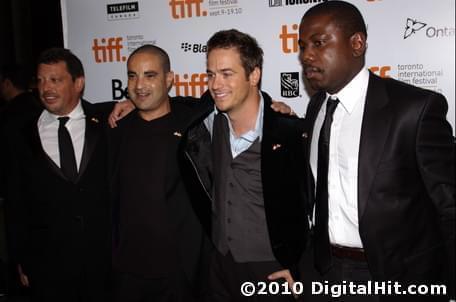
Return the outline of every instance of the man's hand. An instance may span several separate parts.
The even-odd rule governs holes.
[[[24,273],[20,264],[18,264],[17,268],[20,282],[22,286],[26,287],[30,287],[29,280],[28,281],[28,276],[24,274]]]
[[[108,120],[110,127],[113,128],[117,127],[117,121],[121,119],[134,110],[135,107],[131,100],[125,100],[115,104],[113,110],[110,114]]]
[[[274,281],[275,280],[281,279],[285,279],[291,292],[292,292],[295,299],[299,298],[298,297],[298,295],[293,292],[293,287],[293,285],[295,282],[289,270],[288,269],[279,271],[273,273],[268,276],[268,280]]]
[[[278,101],[273,101],[271,107],[275,112],[278,112],[284,114],[296,116],[296,113],[286,104],[282,102]]]

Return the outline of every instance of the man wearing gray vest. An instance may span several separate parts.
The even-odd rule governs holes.
[[[298,263],[305,245],[308,230],[301,172],[305,164],[302,158],[302,132],[297,118],[276,113],[270,108],[271,98],[260,90],[263,56],[263,52],[254,38],[235,30],[219,31],[208,40],[207,67],[209,92],[202,96],[201,113],[186,133],[184,151],[193,168],[183,178],[192,183],[193,196],[203,196],[211,201],[211,234],[215,249],[209,263],[209,301],[242,301],[248,298],[241,293],[241,284],[250,280],[256,288],[253,301],[293,301],[292,296],[281,278],[285,278],[289,284],[298,278]],[[278,277],[280,283],[279,294],[258,294],[262,282],[268,283]]]

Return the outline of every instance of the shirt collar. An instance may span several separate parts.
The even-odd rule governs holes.
[[[263,97],[261,93],[259,93],[260,97],[259,108],[258,113],[256,118],[255,127],[253,130],[250,130],[240,136],[240,138],[242,138],[250,142],[254,142],[258,136],[261,142],[262,136],[263,125],[264,107],[264,101]],[[234,135],[234,131],[231,124],[228,114],[224,112],[221,113],[227,118],[230,131],[230,133]],[[214,106],[215,115],[219,113],[219,111],[215,105]]]
[[[77,104],[76,107],[68,114],[64,116],[69,116],[70,120],[68,121],[75,120],[79,120],[85,118],[85,116],[80,99]],[[57,121],[60,116],[52,113],[47,110],[44,110],[42,115],[40,119],[43,124],[46,125],[50,124]]]
[[[367,90],[369,75],[367,68],[362,68],[360,72],[341,90],[337,94],[331,95],[327,93],[327,98],[338,99],[340,103],[349,115],[353,111],[356,105],[362,98]]]

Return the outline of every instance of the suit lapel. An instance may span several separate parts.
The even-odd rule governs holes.
[[[61,170],[57,165],[48,155],[44,150],[41,141],[39,134],[37,123],[38,117],[31,120],[29,124],[25,126],[24,130],[25,132],[25,136],[32,152],[33,156],[36,156],[37,162],[43,163],[46,167],[50,169],[60,177],[65,179],[65,177]]]
[[[102,125],[99,117],[93,112],[91,104],[83,100],[81,101],[82,105],[86,118],[85,117],[86,125],[85,134],[85,138],[82,156],[77,180],[78,182],[86,169],[97,143],[98,138],[102,130]]]
[[[311,168],[310,161],[311,145],[314,127],[315,122],[319,111],[327,95],[323,92],[320,92],[313,97],[312,97],[308,105],[308,110],[307,108],[305,119],[308,126],[307,132],[303,132],[303,151],[305,155],[305,159],[308,164],[307,167],[307,178],[306,176],[308,198],[310,209],[312,209],[315,202],[315,183],[313,174]]]
[[[386,143],[387,136],[390,130],[391,120],[392,115],[388,105],[389,100],[383,80],[372,74],[370,74],[363,117],[360,140],[358,170],[358,216],[360,223],[367,206],[369,193],[373,183],[378,165]]]

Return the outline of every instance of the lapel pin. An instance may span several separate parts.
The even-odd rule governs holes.
[[[272,146],[272,150],[276,150],[280,148],[281,146],[281,144],[275,144]]]
[[[307,132],[303,132],[302,135],[303,138],[308,138],[308,133]]]
[[[97,118],[93,117],[91,119],[92,122],[99,123],[99,120]]]
[[[179,132],[177,131],[173,133],[173,135],[178,137],[182,137],[182,134]]]

